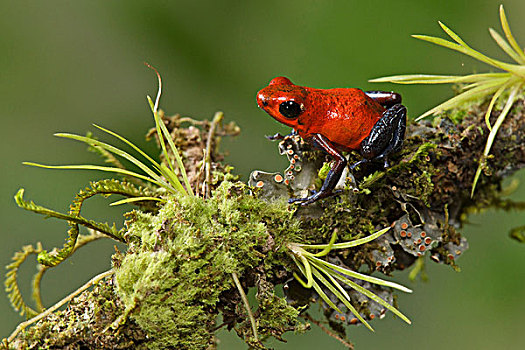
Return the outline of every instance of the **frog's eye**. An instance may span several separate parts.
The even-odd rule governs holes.
[[[294,101],[290,100],[291,101],[286,101],[281,103],[279,107],[279,112],[286,118],[290,119],[294,119],[298,117],[301,113],[302,109],[300,104]]]

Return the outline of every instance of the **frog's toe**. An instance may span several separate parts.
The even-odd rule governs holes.
[[[304,202],[309,200],[313,196],[308,196],[310,197],[298,198],[292,198],[288,199],[288,203],[291,204],[299,202]],[[304,203],[300,203],[303,204],[304,206]]]
[[[359,161],[354,163],[354,164],[349,165],[349,170],[351,171],[355,169],[355,168],[361,164],[368,162],[369,160],[365,158],[364,158]]]
[[[306,205],[314,202],[318,199],[313,197],[315,197],[315,195],[312,195],[307,197],[301,198],[292,198],[288,199],[288,204],[299,203],[301,203],[301,205]]]
[[[329,197],[340,194],[343,190],[338,190],[334,191],[322,191],[316,192],[316,191],[311,195],[307,197],[301,198],[290,198],[288,201],[289,204],[300,202],[300,205],[305,206],[315,202],[321,199]]]
[[[383,162],[383,166],[385,169],[390,167],[390,166],[387,155],[386,154],[382,154],[378,156],[373,160],[376,161],[381,161]]]
[[[282,140],[286,137],[280,134],[281,133],[277,133],[273,135],[265,135],[266,138],[271,141],[280,140]]]

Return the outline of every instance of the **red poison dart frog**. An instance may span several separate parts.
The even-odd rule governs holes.
[[[304,198],[291,198],[289,202],[301,202],[305,205],[335,194],[334,188],[338,182],[347,163],[347,159],[343,156],[342,151],[358,150],[364,158],[350,166],[353,170],[357,165],[370,161],[382,161],[384,167],[388,167],[388,156],[400,150],[403,142],[406,126],[406,108],[401,103],[401,95],[395,92],[373,91],[364,91],[354,88],[317,89],[295,85],[286,77],[277,77],[272,80],[269,85],[258,92],[257,97],[258,106],[279,122],[291,127],[306,141],[328,153],[335,160],[319,192]],[[281,135],[275,135],[273,140]]]

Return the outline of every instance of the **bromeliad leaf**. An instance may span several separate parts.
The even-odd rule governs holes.
[[[455,108],[467,101],[477,99],[485,99],[492,96],[487,110],[485,120],[490,131],[483,154],[480,157],[478,167],[474,177],[471,192],[472,197],[482,171],[486,165],[486,161],[499,128],[505,119],[514,103],[525,85],[525,54],[516,41],[511,31],[502,4],[499,11],[501,25],[507,41],[493,29],[489,28],[490,34],[498,45],[516,64],[507,63],[487,56],[473,49],[454,32],[440,21],[439,25],[454,42],[441,38],[422,35],[413,35],[415,38],[426,41],[460,52],[506,72],[476,74],[461,76],[414,74],[385,77],[369,80],[373,82],[388,82],[400,84],[430,84],[453,83],[459,84],[470,83],[462,88],[462,92],[456,96],[442,103],[419,116],[416,121],[430,115],[435,115],[449,109]],[[498,99],[506,95],[506,102],[494,125],[490,125],[490,116]]]
[[[339,300],[368,328],[373,331],[373,329],[351,303],[350,297],[344,288],[340,284],[338,280],[383,306],[397,315],[406,322],[410,324],[410,320],[403,314],[393,306],[372,292],[353,281],[350,278],[356,279],[400,290],[409,293],[413,291],[399,284],[356,272],[351,270],[331,263],[325,260],[318,258],[329,254],[332,250],[341,249],[345,249],[367,243],[379,237],[389,231],[391,228],[385,228],[363,238],[341,243],[335,243],[337,236],[337,230],[334,231],[328,244],[309,245],[294,243],[289,243],[287,246],[291,256],[306,280],[306,283],[296,274],[293,275],[304,288],[313,288],[325,303],[336,311],[341,312],[334,302],[329,298],[323,290],[322,286],[330,291]],[[320,249],[320,253],[312,253],[307,251],[307,249]]]
[[[148,67],[155,71],[158,79],[158,90],[155,102],[154,104],[148,95],[147,98],[154,117],[157,133],[165,157],[173,175],[176,174],[173,168],[172,161],[171,161],[165,145],[164,138],[167,140],[171,150],[175,157],[186,187],[186,189],[192,196],[194,195],[182,160],[169,132],[158,114],[158,107],[162,89],[162,80],[158,71],[152,66],[146,63]]]
[[[43,168],[58,169],[95,170],[114,173],[132,177],[149,182],[158,186],[173,194],[180,193],[184,195],[193,194],[181,157],[165,125],[158,115],[157,110],[161,92],[161,81],[160,76],[157,71],[159,82],[157,100],[154,106],[148,95],[148,99],[154,115],[155,125],[156,125],[164,156],[169,166],[156,161],[129,140],[114,132],[97,125],[95,127],[107,133],[125,143],[136,151],[147,160],[146,164],[127,152],[107,143],[102,142],[92,137],[89,137],[66,133],[57,133],[55,136],[71,139],[83,142],[94,148],[98,148],[127,160],[143,171],[146,175],[131,171],[118,166],[112,167],[93,165],[46,165],[30,162],[24,162],[24,164]],[[171,151],[175,156],[182,177],[186,187],[182,186],[174,169],[163,138],[167,139]]]

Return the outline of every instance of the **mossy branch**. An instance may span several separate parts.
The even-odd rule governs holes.
[[[30,319],[24,322],[20,323],[12,334],[7,338],[2,340],[2,346],[8,348],[17,335],[27,327],[32,324],[37,322],[42,319],[51,314],[57,310],[65,304],[70,301],[76,296],[94,285],[98,283],[102,280],[112,275],[114,273],[113,269],[102,273],[94,277],[82,286],[67,296],[45,311],[35,315]]]
[[[108,286],[115,308],[103,324],[93,318],[88,324],[90,331],[79,336],[91,345],[103,336],[107,347],[126,347],[119,335],[107,336],[109,326],[116,325],[115,334],[128,334],[138,326],[142,332],[128,346],[171,344],[181,349],[212,348],[217,315],[222,314],[225,326],[232,328],[247,342],[256,346],[255,333],[263,343],[270,336],[280,339],[286,331],[305,331],[309,326],[297,321],[304,306],[310,304],[312,294],[306,294],[304,304],[291,305],[273,293],[275,286],[286,283],[294,271],[306,275],[305,285],[311,284],[316,296],[330,306],[325,313],[329,319],[368,325],[382,314],[368,308],[373,304],[403,316],[395,307],[390,292],[380,288],[374,289],[368,285],[379,281],[353,272],[363,265],[387,273],[399,268],[394,259],[401,259],[406,267],[423,260],[402,250],[415,246],[411,243],[402,249],[401,244],[408,232],[430,242],[416,247],[432,254],[432,259],[455,266],[456,252],[465,250],[456,228],[466,221],[466,214],[487,207],[522,210],[523,204],[502,199],[501,181],[518,169],[525,167],[525,121],[522,108],[512,107],[493,147],[494,157],[487,161],[488,176],[482,176],[474,199],[470,199],[470,182],[478,164],[471,156],[484,147],[487,128],[484,118],[484,105],[462,110],[461,123],[452,115],[444,115],[432,123],[410,124],[403,150],[391,159],[393,166],[386,170],[359,169],[356,174],[361,191],[345,191],[337,200],[329,199],[315,207],[297,208],[278,201],[267,202],[250,194],[244,184],[226,181],[215,183],[208,199],[190,196],[166,197],[155,215],[132,212],[126,235],[141,239],[129,240],[127,254],[117,253],[113,259],[116,274],[115,285]],[[246,317],[246,308],[231,278],[234,272],[245,289],[256,286],[259,305],[252,317]],[[104,191],[96,188],[81,193],[78,198],[84,200]],[[289,242],[302,242],[291,248],[304,250],[296,257],[289,256]],[[354,302],[358,293],[367,297],[367,307]],[[404,257],[388,255],[392,243]],[[30,335],[19,335],[20,342],[35,341]],[[340,330],[332,334],[349,345]],[[82,314],[84,310],[79,306],[66,312]],[[87,325],[71,324],[71,332]],[[82,203],[71,207],[78,215]],[[46,333],[45,339],[53,338],[53,333]],[[48,215],[53,211],[42,210],[41,214]],[[376,175],[366,178],[366,171]],[[74,219],[61,213],[67,221]],[[356,284],[354,276],[363,280]],[[302,300],[294,295],[290,300]],[[49,320],[45,326],[57,321]]]
[[[129,245],[126,252],[113,255],[114,281],[106,284],[107,296],[87,292],[83,298],[97,309],[91,313],[80,307],[67,309],[66,313],[94,315],[90,319],[60,316],[70,323],[59,335],[66,334],[66,339],[56,340],[53,316],[26,334],[19,335],[20,344],[43,344],[64,347],[77,340],[91,348],[138,348],[214,349],[217,316],[221,315],[228,329],[233,329],[251,346],[263,348],[265,339],[272,336],[279,340],[288,331],[303,332],[310,326],[299,322],[300,315],[314,299],[322,301],[329,324],[335,320],[352,324],[360,323],[371,329],[369,322],[390,311],[408,323],[409,319],[396,308],[391,288],[411,292],[405,287],[369,275],[376,270],[385,273],[403,269],[423,260],[417,258],[429,253],[433,261],[456,266],[455,260],[467,249],[466,239],[456,231],[469,212],[493,206],[523,210],[522,204],[502,200],[501,181],[525,165],[525,117],[517,102],[510,107],[491,152],[494,157],[486,159],[475,197],[469,195],[477,163],[471,154],[481,154],[491,123],[486,123],[483,104],[461,109],[461,118],[444,113],[433,122],[409,125],[403,149],[389,159],[393,166],[387,170],[370,162],[353,173],[360,186],[307,207],[288,206],[285,201],[262,199],[262,193],[234,180],[227,167],[221,167],[212,161],[213,129],[207,130],[208,142],[196,150],[209,170],[205,176],[205,198],[192,195],[191,181],[183,166],[184,149],[171,134],[157,112],[159,93],[155,103],[149,98],[166,164],[158,163],[131,143],[110,131],[100,128],[128,144],[149,161],[148,166],[127,153],[107,144],[77,135],[60,135],[99,146],[134,163],[149,176],[132,174],[164,188],[162,199],[156,193],[113,180],[97,182],[79,193],[71,205],[69,214],[63,214],[23,200],[23,189],[16,196],[17,204],[28,210],[68,221],[71,227],[68,238],[62,249],[49,254],[40,248],[27,248],[16,256],[10,270],[10,298],[26,315],[36,312],[23,303],[16,281],[16,270],[30,254],[39,254],[39,261],[54,266],[70,255],[79,244],[78,227],[82,225]],[[148,199],[162,200],[154,214],[135,211],[129,214],[125,231],[80,217],[83,201],[97,194],[105,196],[116,193],[137,200]],[[303,166],[292,170],[318,174],[319,154],[310,152],[301,140],[292,138],[289,150]],[[283,176],[271,174],[264,179],[276,182],[269,191],[285,197],[296,189],[282,184]],[[242,288],[257,288],[258,309],[252,313]],[[336,338],[348,345],[343,327],[334,327]],[[274,292],[277,285],[284,285],[288,297],[278,297]],[[115,169],[93,166],[89,168],[126,174],[117,164]],[[186,189],[182,186],[174,165],[176,160]],[[34,286],[38,286],[45,267],[35,277]],[[512,236],[518,239],[524,235],[520,227]],[[295,288],[288,285],[291,276],[296,276]],[[300,189],[305,191],[318,178],[314,174],[314,180]],[[100,310],[100,304],[110,309],[109,313]],[[41,310],[40,294],[34,295]],[[198,131],[196,137],[203,139],[203,131]],[[130,337],[123,340],[119,335],[127,333]],[[88,166],[65,166],[70,169]]]

